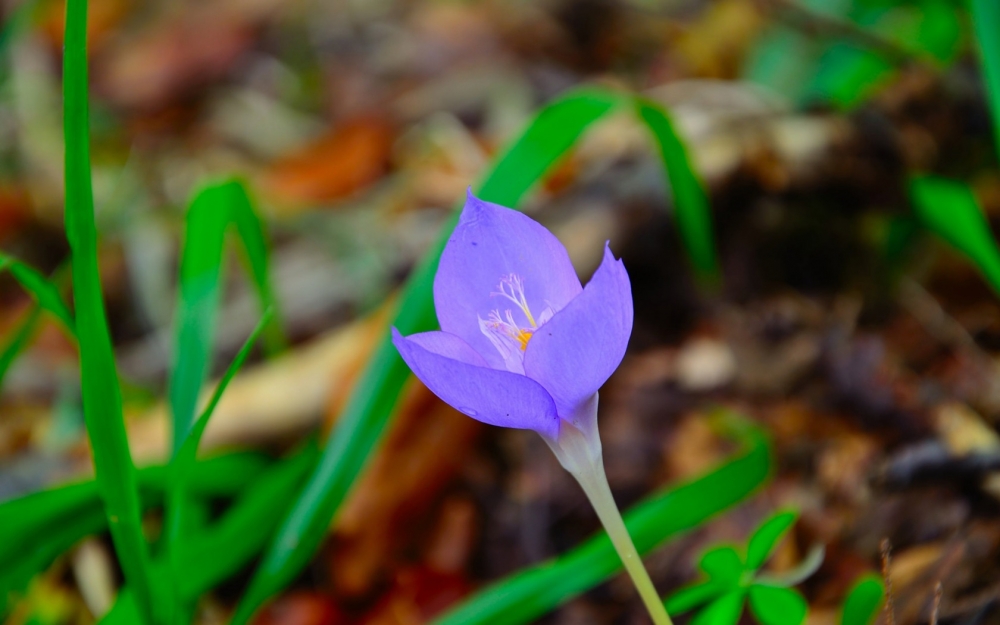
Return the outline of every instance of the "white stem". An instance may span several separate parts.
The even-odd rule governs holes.
[[[673,625],[671,620],[637,552],[612,495],[604,469],[600,443],[596,436],[596,428],[593,437],[586,436],[583,431],[563,422],[558,442],[546,440],[564,467],[576,478],[590,501],[641,597],[655,625]]]

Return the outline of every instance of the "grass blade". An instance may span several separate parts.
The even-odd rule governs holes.
[[[4,540],[0,542],[0,570],[24,553],[33,549],[53,528],[73,526],[78,519],[92,511],[102,513],[102,504],[98,485],[95,479],[35,493],[0,504],[0,527],[4,527]],[[195,496],[216,498],[235,496],[264,474],[269,461],[261,454],[244,452],[200,461],[192,469],[189,491]],[[137,478],[143,510],[162,505],[169,485],[169,468],[159,465],[137,470]],[[87,534],[83,532],[77,535],[81,538]]]
[[[320,462],[270,544],[233,619],[234,624],[246,623],[257,608],[294,578],[307,563],[325,535],[330,520],[346,496],[379,440],[402,388],[411,374],[386,336],[374,353],[328,440]],[[616,94],[594,90],[573,92],[542,109],[522,135],[498,160],[479,188],[479,194],[483,199],[510,206],[516,206],[523,196],[571,147],[588,126],[611,110],[621,100]],[[414,272],[403,291],[393,323],[404,335],[431,328],[435,324],[431,287],[440,253],[454,225],[454,220],[445,227],[443,235]]]
[[[220,275],[226,232],[230,225],[235,225],[242,241],[251,276],[263,308],[276,307],[268,273],[268,248],[261,224],[254,212],[244,185],[237,180],[230,179],[205,185],[195,194],[187,214],[185,240],[180,270],[175,357],[169,384],[169,397],[173,422],[174,453],[181,447],[195,416],[199,394],[210,369],[215,324],[218,308]],[[283,345],[284,338],[279,324],[274,319],[267,325],[266,343],[273,352]]]
[[[689,258],[700,276],[706,279],[718,279],[718,270],[712,231],[711,211],[703,183],[693,168],[685,146],[664,109],[655,102],[645,99],[636,99],[636,107],[640,118],[646,124],[657,144],[674,197],[675,213],[679,230]]]
[[[317,461],[320,450],[313,444],[307,444],[303,449],[276,465],[255,481],[254,485],[228,510],[223,518],[209,529],[180,545],[181,550],[177,558],[177,576],[179,594],[182,600],[191,602],[244,567],[264,546],[283,515],[281,501],[293,496]],[[123,588],[113,608],[103,620],[104,624],[120,623],[130,625],[135,622],[138,608],[128,588]]]
[[[0,388],[10,367],[15,359],[27,345],[34,333],[41,317],[42,307],[36,304],[15,330],[0,354]]]
[[[6,269],[43,309],[54,315],[60,323],[70,335],[75,335],[73,316],[61,295],[57,286],[32,267],[7,255],[0,253],[0,270]]]
[[[0,599],[23,592],[31,578],[51,565],[54,560],[86,536],[106,531],[107,523],[96,482],[91,480],[37,493],[0,504],[0,527],[4,528],[4,540],[0,544]],[[268,468],[271,460],[258,453],[242,452],[200,461],[194,466],[188,494],[204,498],[240,497],[220,524],[229,533],[215,532],[213,542],[195,540],[194,547],[212,544],[226,545],[226,556],[207,564],[211,552],[205,553],[197,564],[205,569],[194,573],[191,566],[184,565],[184,578],[201,579],[215,571],[214,582],[218,583],[220,567],[235,560],[240,566],[263,546],[265,537],[255,537],[255,533],[272,531],[282,511],[273,504],[298,485],[318,453],[310,446],[305,455],[313,460],[302,461],[295,481],[276,488],[268,485],[275,481],[272,474],[282,471],[283,462]],[[152,466],[137,471],[143,509],[150,509],[162,505],[169,487],[169,469],[165,466]],[[188,561],[194,558],[186,548],[181,561]],[[137,614],[127,622],[133,624],[141,621]],[[229,538],[236,533],[244,538],[238,541]],[[248,502],[256,504],[256,509],[247,510]],[[0,620],[6,612],[0,604]],[[191,584],[183,581],[182,592]]]
[[[981,271],[995,291],[1000,295],[1000,254],[986,219],[973,192],[967,184],[930,176],[911,179],[909,191],[915,212],[926,227],[966,255]]]
[[[519,572],[479,592],[435,621],[435,625],[512,625],[531,622],[564,602],[604,581],[622,567],[607,535],[602,532],[580,546],[557,558]],[[700,525],[707,519],[746,498],[769,478],[772,468],[771,451],[762,430],[754,428],[743,433],[748,451],[702,478],[652,497],[636,505],[625,514],[626,524],[639,552],[646,553],[667,539]]]
[[[180,569],[177,558],[187,515],[190,474],[196,462],[197,451],[206,427],[217,405],[230,382],[245,362],[261,334],[273,317],[273,309],[268,308],[226,371],[216,388],[208,404],[189,432],[171,462],[171,485],[167,521],[166,540],[171,576],[176,586],[184,576],[180,575]],[[219,549],[217,544],[212,551]]]
[[[7,270],[35,300],[35,306],[14,332],[0,355],[0,386],[14,360],[25,349],[32,338],[40,320],[40,311],[46,311],[52,314],[71,337],[76,340],[74,323],[71,312],[62,297],[56,284],[31,267],[7,255],[0,253],[0,272]]]
[[[971,0],[970,12],[982,63],[985,82],[993,123],[995,147],[1000,152],[1000,4],[994,0]]]
[[[165,615],[167,606],[158,605],[147,545],[141,527],[139,492],[123,421],[121,396],[102,296],[97,254],[97,239],[91,183],[86,39],[87,33],[87,0],[67,0],[65,28],[63,69],[65,157],[65,227],[72,254],[72,277],[80,355],[81,383],[85,421],[92,449],[96,478],[99,485],[115,549],[125,577],[134,590],[146,622],[160,622],[154,615]]]
[[[188,477],[191,470],[195,463],[198,448],[203,434],[208,422],[228,385],[242,367],[260,336],[274,316],[273,309],[268,308],[231,363],[217,385],[209,402],[196,422],[187,435],[171,464],[175,482],[184,482]]]

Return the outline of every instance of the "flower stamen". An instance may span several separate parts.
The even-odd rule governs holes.
[[[513,273],[506,276],[502,277],[498,287],[499,290],[490,293],[491,296],[501,296],[506,298],[515,304],[523,312],[532,328],[536,328],[537,324],[529,308],[524,291],[524,283],[521,277]]]

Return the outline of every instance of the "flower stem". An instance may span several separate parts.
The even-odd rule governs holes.
[[[595,466],[595,471],[574,475],[587,495],[643,601],[655,625],[673,625],[657,592],[638,554],[611,493],[602,462]]]
[[[588,437],[581,431],[564,423],[557,443],[550,445],[563,466],[576,478],[590,501],[642,599],[654,625],[673,625],[671,620],[639,556],[612,495],[605,472],[599,441],[594,437]]]

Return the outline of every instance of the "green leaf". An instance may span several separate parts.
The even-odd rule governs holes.
[[[981,61],[983,65],[984,80],[993,121],[994,139],[996,149],[1000,150],[1000,4],[993,0],[971,0],[970,11]]]
[[[518,572],[474,594],[434,621],[438,625],[514,625],[532,622],[562,603],[606,580],[622,566],[606,534],[602,532],[583,544],[559,557]],[[700,525],[713,516],[746,498],[769,478],[772,466],[770,450],[764,434],[757,428],[740,433],[749,447],[747,452],[705,476],[669,491],[652,496],[630,509],[623,517],[639,553],[644,555],[667,539]]]
[[[11,591],[22,592],[33,576],[50,566],[53,560],[86,536],[106,531],[107,523],[96,481],[92,480],[36,493],[0,504],[0,527],[4,527],[4,539],[0,544],[0,597]],[[192,495],[205,498],[229,497],[238,494],[248,486],[265,480],[264,474],[268,461],[260,454],[243,452],[218,457],[198,462],[193,469],[190,491]],[[161,504],[169,484],[169,472],[166,466],[152,466],[137,471],[143,509],[150,509]],[[279,501],[280,493],[270,492],[271,501]],[[238,550],[244,546],[241,542],[230,549]],[[276,510],[270,513],[276,519],[280,511]],[[254,528],[249,528],[246,535],[252,535]],[[257,493],[257,488],[247,490]]]
[[[246,623],[261,604],[291,581],[308,562],[325,535],[329,522],[347,495],[381,437],[404,384],[411,374],[387,335],[377,347],[328,439],[321,461],[269,546],[233,619],[234,625]],[[620,100],[616,94],[595,90],[576,91],[542,109],[522,135],[498,160],[479,188],[481,199],[515,207],[522,197],[571,147],[586,128],[613,108]],[[404,335],[433,328],[435,323],[432,295],[432,284],[440,254],[455,223],[455,218],[445,227],[436,245],[415,269],[401,295],[393,325]]]
[[[952,62],[960,50],[962,24],[955,9],[938,0],[926,0],[912,4],[892,7],[858,7],[854,20],[858,27],[871,30],[874,34],[890,41],[914,59],[934,65]],[[882,51],[867,48],[857,41],[840,40],[833,43],[821,57],[805,96],[829,101],[844,110],[856,107],[896,75],[899,60],[888,59]]]
[[[840,621],[841,625],[871,625],[875,620],[883,604],[884,596],[884,586],[882,580],[874,574],[866,574],[857,581],[848,593],[844,603]]]
[[[70,335],[75,335],[73,316],[61,295],[57,286],[32,267],[7,255],[0,253],[0,270],[6,269],[28,293],[32,295],[41,308],[52,314],[60,323]]]
[[[0,355],[0,385],[13,362],[27,346],[34,334],[40,320],[39,312],[43,310],[52,314],[75,342],[75,330],[72,316],[56,285],[33,268],[9,256],[0,253],[0,272],[7,269],[19,283],[35,300],[35,306],[14,332]]]
[[[212,395],[211,399],[194,425],[190,430],[171,463],[170,469],[172,474],[167,521],[167,550],[169,555],[172,577],[175,584],[180,583],[181,576],[178,560],[178,551],[188,512],[188,487],[190,480],[190,473],[195,465],[198,448],[205,429],[217,405],[230,382],[245,362],[258,338],[273,316],[273,309],[268,308],[263,316],[227,369]]]
[[[996,292],[1000,295],[1000,252],[977,200],[971,189],[966,184],[941,178],[927,176],[913,178],[910,183],[910,197],[916,213],[924,225],[968,257],[980,270]]]
[[[896,76],[901,65],[918,61],[935,67],[953,62],[961,51],[963,30],[961,16],[949,3],[938,0],[918,0],[893,6],[841,0],[803,0],[805,11],[822,15],[835,22],[842,21],[857,32],[870,32],[872,37],[835,37],[803,32],[779,25],[772,26],[749,56],[744,75],[748,80],[761,84],[801,105],[817,99],[847,110],[856,107]],[[895,55],[869,43],[879,38],[897,48]]]
[[[744,569],[742,560],[736,549],[730,546],[719,546],[706,551],[699,562],[699,568],[712,579],[731,586],[738,584]]]
[[[173,427],[174,453],[178,450],[194,419],[198,399],[210,368],[219,298],[219,285],[226,230],[234,224],[243,244],[252,279],[263,309],[276,306],[268,274],[269,253],[262,226],[255,213],[244,185],[238,180],[229,179],[205,185],[196,192],[186,216],[186,232],[180,267],[179,292],[175,345],[175,360],[170,374],[169,395]],[[280,324],[273,318],[266,328],[266,344],[271,352],[280,348],[284,340]]]
[[[0,353],[0,387],[7,373],[17,356],[24,350],[37,328],[43,308],[36,304],[15,330]]]
[[[751,611],[762,625],[801,625],[805,619],[808,609],[808,604],[799,592],[788,588],[756,584],[750,587],[749,596],[749,602]]]
[[[671,616],[677,616],[707,602],[732,589],[732,585],[720,583],[716,580],[708,580],[682,588],[668,598],[664,604],[667,611]]]
[[[675,211],[679,231],[692,264],[703,278],[717,279],[718,273],[712,230],[711,211],[703,184],[692,166],[686,147],[676,132],[666,111],[655,102],[645,99],[636,99],[636,107],[640,118],[645,122],[657,144],[674,197]]]
[[[707,607],[695,615],[690,621],[691,625],[737,625],[743,610],[746,590],[741,588],[730,592],[716,600]]]
[[[226,512],[220,520],[200,533],[192,536],[179,545],[175,566],[179,594],[182,601],[193,602],[201,595],[236,573],[250,561],[263,547],[281,519],[283,509],[303,482],[308,472],[314,468],[319,455],[317,447],[312,442],[265,472]],[[102,622],[106,624],[119,623],[130,625],[135,622],[137,607],[130,592],[125,587],[120,593],[112,609]],[[193,481],[192,488],[198,484]]]
[[[746,80],[764,86],[794,102],[802,102],[804,91],[816,71],[817,61],[831,41],[776,22],[770,26],[749,54],[742,73]],[[801,4],[809,11],[834,20],[846,19],[853,4],[852,0],[801,0]]]
[[[242,346],[216,387],[208,404],[185,438],[171,465],[174,475],[175,483],[187,480],[191,469],[195,463],[198,448],[203,434],[212,415],[228,385],[242,367],[260,336],[273,317],[273,309],[268,308]]]
[[[87,0],[67,0],[64,43],[63,80],[65,153],[65,227],[71,250],[73,287],[80,355],[81,385],[85,421],[91,445],[96,478],[100,488],[115,550],[126,580],[134,590],[145,622],[151,623],[167,622],[172,605],[161,600],[163,594],[153,578],[148,549],[141,527],[139,491],[124,426],[120,390],[105,313],[98,266],[97,239],[91,182],[86,41],[87,31]]]
[[[748,543],[747,554],[747,570],[756,570],[764,564],[778,544],[797,519],[797,513],[789,511],[776,514],[760,525],[751,537]]]

